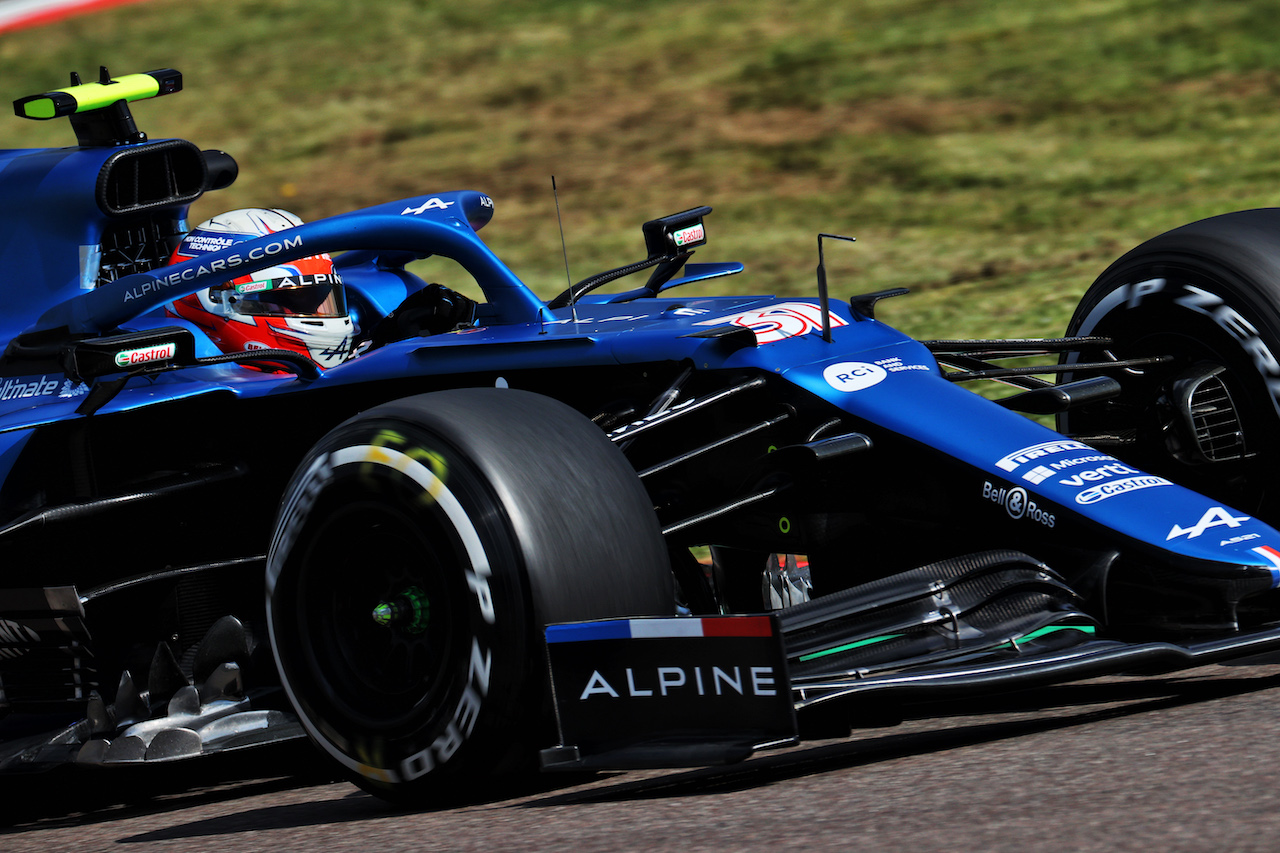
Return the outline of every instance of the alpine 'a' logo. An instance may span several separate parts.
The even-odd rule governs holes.
[[[437,197],[432,197],[421,205],[415,208],[411,207],[407,207],[403,210],[401,215],[418,215],[433,209],[444,210],[453,205],[453,201],[445,201]]]
[[[1195,539],[1211,528],[1222,526],[1237,528],[1244,522],[1251,520],[1248,516],[1234,517],[1223,507],[1211,507],[1195,525],[1185,528],[1175,524],[1166,537],[1166,541],[1185,535],[1189,539]]]

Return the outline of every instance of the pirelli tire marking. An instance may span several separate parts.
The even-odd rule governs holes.
[[[1088,313],[1076,331],[1078,335],[1089,336],[1111,313],[1136,308],[1151,300],[1187,310],[1207,318],[1237,343],[1261,376],[1268,390],[1273,408],[1280,415],[1280,361],[1263,338],[1257,326],[1223,296],[1204,283],[1172,282],[1162,276],[1119,285],[1103,297]]]
[[[282,568],[283,557],[292,547],[320,493],[335,477],[336,472],[345,466],[373,464],[386,467],[410,479],[422,489],[423,498],[434,502],[443,512],[461,540],[468,558],[466,581],[481,619],[492,626],[497,619],[488,580],[491,575],[490,561],[471,519],[441,478],[411,454],[383,445],[367,444],[346,447],[317,456],[292,492],[273,540],[266,572],[267,595],[273,593]],[[299,717],[312,738],[342,765],[368,779],[389,784],[416,779],[451,757],[473,731],[483,698],[487,695],[492,667],[491,651],[481,645],[479,637],[473,637],[469,659],[468,681],[444,731],[427,746],[397,762],[396,767],[377,767],[348,755],[321,732],[305,713]],[[288,677],[282,668],[281,681],[294,707],[300,704]],[[268,606],[268,627],[275,644],[275,624]]]

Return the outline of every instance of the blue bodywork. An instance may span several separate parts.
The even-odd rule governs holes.
[[[939,342],[920,342],[874,318],[874,304],[894,291],[829,301],[821,261],[815,297],[699,296],[699,283],[743,272],[741,263],[686,263],[706,238],[702,207],[643,223],[647,259],[590,277],[549,302],[538,297],[478,236],[494,214],[494,200],[475,190],[430,193],[333,216],[170,265],[194,199],[234,181],[234,160],[180,140],[145,141],[120,100],[88,118],[72,114],[79,147],[0,153],[0,338],[0,724],[0,771],[70,762],[111,764],[166,760],[301,735],[265,637],[263,581],[290,506],[316,499],[347,509],[345,495],[280,503],[312,454],[362,415],[379,442],[404,427],[379,404],[414,398],[403,406],[425,414],[453,389],[512,388],[552,397],[592,420],[614,448],[573,412],[539,399],[613,456],[640,522],[653,507],[655,560],[643,556],[645,597],[703,616],[755,612],[770,604],[793,554],[807,555],[815,599],[788,602],[767,619],[767,660],[787,669],[794,707],[888,685],[912,667],[919,688],[950,672],[962,692],[1005,678],[1033,683],[1176,659],[1179,666],[1280,645],[1272,593],[1280,584],[1280,533],[1248,512],[1174,482],[1177,466],[1149,473],[1126,461],[1123,442],[1093,446],[964,389]],[[442,257],[475,282],[484,299],[449,331],[366,338],[357,356],[325,370],[283,351],[223,353],[202,328],[165,310],[175,300],[248,273],[324,252],[333,255],[357,323],[367,332],[432,290],[408,265]],[[412,552],[340,542],[329,592],[367,561],[393,580],[342,603],[342,638],[362,633],[379,663],[387,641],[435,657],[438,648],[419,638],[420,562],[442,561],[415,525]],[[593,498],[602,492],[571,446],[548,449],[539,484],[552,468]],[[1033,411],[1038,390],[1077,396],[1064,405],[1109,404],[1109,376],[1030,387]],[[461,638],[440,582],[430,637]],[[540,625],[509,623],[504,641],[532,660]],[[490,672],[478,645],[459,641],[450,652],[467,675]],[[686,758],[707,759],[682,710],[670,716]],[[610,557],[580,559],[566,587],[595,571],[627,581]],[[28,742],[26,719],[39,716],[69,727]],[[556,522],[583,508],[565,497],[538,518]],[[413,606],[414,625],[381,633],[405,601]],[[1150,637],[1211,638],[1186,654]],[[760,743],[754,730],[726,747],[725,761]],[[613,689],[584,690],[570,676],[556,702]],[[523,424],[509,423],[485,452],[507,445]],[[336,750],[348,769],[388,772]],[[594,288],[651,269],[644,284]],[[416,744],[405,760],[415,772],[430,752]],[[596,597],[582,596],[586,617],[601,617]],[[486,596],[478,573],[457,584]],[[529,397],[467,390],[462,398]],[[181,87],[175,71],[144,74]],[[705,568],[690,553],[705,546],[713,565]],[[41,97],[65,103],[80,86]],[[575,534],[558,541],[616,544]],[[297,549],[325,549],[299,533]],[[520,678],[541,679],[522,658]],[[521,619],[544,622],[534,606]]]
[[[451,258],[470,274],[486,296],[476,328],[398,342],[308,379],[285,374],[264,374],[235,366],[194,367],[132,378],[95,417],[211,393],[228,393],[240,398],[313,393],[323,388],[412,376],[426,376],[671,362],[690,363],[702,370],[752,370],[775,375],[865,422],[931,449],[967,466],[975,504],[997,489],[1024,489],[1038,511],[1057,519],[1071,516],[1143,550],[1176,558],[1268,568],[1280,584],[1280,566],[1257,549],[1280,548],[1280,535],[1266,524],[1217,502],[1135,470],[1104,477],[1139,487],[1082,503],[1082,486],[1066,484],[1073,471],[1036,480],[1025,466],[1001,467],[999,461],[1028,448],[1061,443],[1060,435],[948,382],[928,349],[890,327],[836,304],[830,342],[813,323],[769,342],[736,350],[690,334],[753,312],[778,311],[792,321],[795,302],[771,297],[643,297],[616,304],[607,297],[586,297],[572,308],[550,309],[489,249],[476,233],[493,215],[493,201],[481,192],[465,191],[416,196],[325,219],[172,266],[162,266],[87,289],[86,259],[95,256],[105,218],[87,191],[112,148],[0,153],[0,187],[8,198],[39,198],[39,205],[6,203],[0,261],[11,274],[4,330],[8,337],[55,332],[81,336],[183,325],[161,311],[168,302],[256,268],[324,252],[352,251],[338,262],[348,286],[372,305],[388,311],[420,283],[403,269],[405,260],[433,255]],[[0,431],[12,448],[0,461],[14,459],[24,429],[82,416],[75,412],[88,386],[62,373],[40,372],[0,379]],[[881,381],[850,391],[825,376],[834,365],[880,363]],[[1044,457],[1050,463],[1096,457],[1093,462],[1116,464],[1112,457],[1067,446]],[[1170,535],[1207,518],[1211,535]],[[200,331],[191,326],[200,356],[218,352]],[[171,214],[183,222],[185,209]]]

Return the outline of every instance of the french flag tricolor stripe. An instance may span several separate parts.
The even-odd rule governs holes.
[[[1253,553],[1257,554],[1271,563],[1273,578],[1273,585],[1280,585],[1280,552],[1270,546],[1261,546],[1251,549]]]
[[[548,643],[576,642],[617,639],[715,637],[767,637],[773,634],[771,619],[766,616],[747,616],[743,617],[700,617],[615,620],[573,624],[547,626],[546,637]]]
[[[1280,552],[1270,546],[1262,546],[1251,549],[1253,552],[1270,561],[1275,568],[1280,569]]]

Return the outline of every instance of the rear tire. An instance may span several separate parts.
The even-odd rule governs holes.
[[[1102,335],[1115,340],[1109,352],[1119,359],[1158,355],[1173,356],[1170,364],[1113,373],[1125,389],[1119,399],[1069,412],[1059,418],[1059,430],[1088,439],[1117,439],[1114,454],[1139,467],[1174,480],[1274,523],[1280,515],[1280,494],[1270,486],[1280,474],[1280,208],[1236,212],[1186,225],[1145,242],[1113,263],[1086,292],[1067,329],[1068,335]],[[1191,376],[1216,371],[1212,390],[1224,389],[1230,401],[1211,417],[1217,434],[1210,453],[1206,441],[1197,442],[1178,392],[1189,387]],[[1083,352],[1081,361],[1103,360],[1104,351]],[[1238,428],[1240,445],[1230,436]]]
[[[536,748],[552,739],[542,628],[552,622],[673,612],[672,584],[665,545],[647,495],[623,456],[588,419],[550,398],[513,390],[467,389],[408,398],[371,409],[336,428],[304,459],[286,492],[267,564],[270,639],[284,686],[311,737],[361,786],[393,802],[417,803],[430,796],[452,795],[514,768],[533,766]]]

